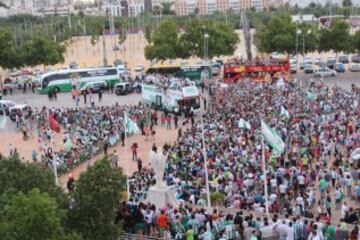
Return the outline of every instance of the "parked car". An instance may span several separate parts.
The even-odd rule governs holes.
[[[221,70],[221,65],[218,63],[213,63],[212,65],[211,72],[212,70],[212,75],[214,76],[218,76],[220,74]]]
[[[335,71],[339,73],[341,73],[345,72],[345,67],[343,63],[339,63],[335,65]]]
[[[115,85],[115,94],[119,96],[120,95],[125,95],[129,94],[133,92],[141,93],[141,84],[138,84],[136,83],[132,85],[128,82],[123,82]]]
[[[354,72],[360,72],[360,65],[358,64],[351,64],[349,68],[349,71]]]
[[[352,57],[352,62],[356,63],[360,63],[360,55],[358,54],[354,54]]]
[[[300,69],[303,70],[306,64],[306,63],[307,62],[303,61],[301,62],[300,63]]]
[[[320,68],[315,71],[314,76],[317,77],[335,77],[337,73],[333,70],[329,68],[325,67],[326,68]]]
[[[308,64],[304,66],[304,73],[308,74],[312,74],[314,71],[313,66],[310,64]]]
[[[223,60],[219,59],[216,59],[218,60],[214,60],[222,66],[224,64]]]
[[[346,55],[341,55],[338,57],[338,61],[341,63],[342,63],[346,64],[349,63],[349,57]]]
[[[329,57],[327,61],[327,67],[331,69],[334,69],[336,64],[336,58],[334,57]]]
[[[44,72],[46,73],[51,72],[52,72],[55,70],[51,67],[46,67]]]
[[[314,63],[316,65],[321,65],[319,64],[323,63],[323,61],[321,57],[316,57]]]
[[[297,63],[297,59],[294,57],[292,57],[289,59],[290,61],[291,66],[292,64],[296,64]]]
[[[36,68],[34,69],[33,70],[33,74],[34,76],[38,76],[43,74],[43,71],[41,69],[37,68]]]
[[[124,65],[124,62],[121,60],[120,59],[116,59],[115,61],[114,59],[114,66],[116,66],[116,67],[120,65]]]
[[[143,72],[145,68],[143,65],[136,65],[134,69],[135,72]]]
[[[76,61],[71,61],[73,62],[70,62],[69,67],[71,69],[77,69],[78,67],[78,63],[74,62]]]
[[[28,105],[24,104],[18,104],[9,108],[9,116],[12,121],[16,121],[16,115],[23,116],[24,116],[25,119],[27,119],[31,116],[32,112],[31,108]]]
[[[95,82],[88,82],[83,85],[80,89],[81,94],[82,93],[86,90],[90,91],[92,93],[97,93],[101,90],[103,91],[108,89],[107,83],[104,81],[97,81]]]
[[[297,72],[297,64],[291,64],[290,68],[291,74],[296,74]]]
[[[4,115],[4,112],[8,117],[9,113],[9,109],[14,106],[16,105],[16,103],[10,100],[0,100],[0,115]]]
[[[304,62],[307,64],[311,64],[309,65],[313,64],[313,61],[311,57],[308,56],[304,58]]]

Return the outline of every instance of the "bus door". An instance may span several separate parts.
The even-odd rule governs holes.
[[[162,99],[161,95],[156,95],[155,100],[155,105],[159,107],[162,107]]]

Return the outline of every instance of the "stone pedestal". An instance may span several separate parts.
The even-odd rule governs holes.
[[[155,205],[157,208],[158,209],[165,207],[168,205],[170,205],[174,207],[175,208],[177,208],[179,205],[172,191],[171,192],[171,187],[167,187],[161,188],[153,187],[149,189],[148,195],[146,201],[146,202],[150,202],[150,203]]]

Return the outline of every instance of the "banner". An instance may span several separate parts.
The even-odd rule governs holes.
[[[250,131],[251,127],[250,123],[246,121],[242,118],[241,118],[238,123],[238,127],[240,128],[247,129],[249,129]]]
[[[276,131],[268,126],[265,122],[261,121],[261,132],[264,137],[264,138],[268,144],[272,147],[274,151],[278,153],[282,153],[283,152],[285,148],[285,144],[281,138],[276,132]]]
[[[56,132],[59,133],[60,133],[60,126],[59,124],[53,116],[52,113],[49,113],[49,117],[48,122],[49,120],[50,129],[51,129]]]
[[[140,131],[137,125],[134,121],[127,117],[127,115],[125,112],[125,118],[124,116],[125,122],[126,132],[129,134],[136,134],[140,133]]]

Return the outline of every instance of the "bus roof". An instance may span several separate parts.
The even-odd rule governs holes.
[[[152,68],[173,68],[177,67],[179,68],[182,66],[175,64],[155,64],[157,65],[150,66],[149,69]]]
[[[46,73],[43,74],[42,77],[46,77],[54,74],[63,73],[73,73],[87,71],[91,71],[108,70],[113,69],[117,70],[117,68],[115,67],[101,67],[97,68],[85,68],[73,69],[59,70]]]

